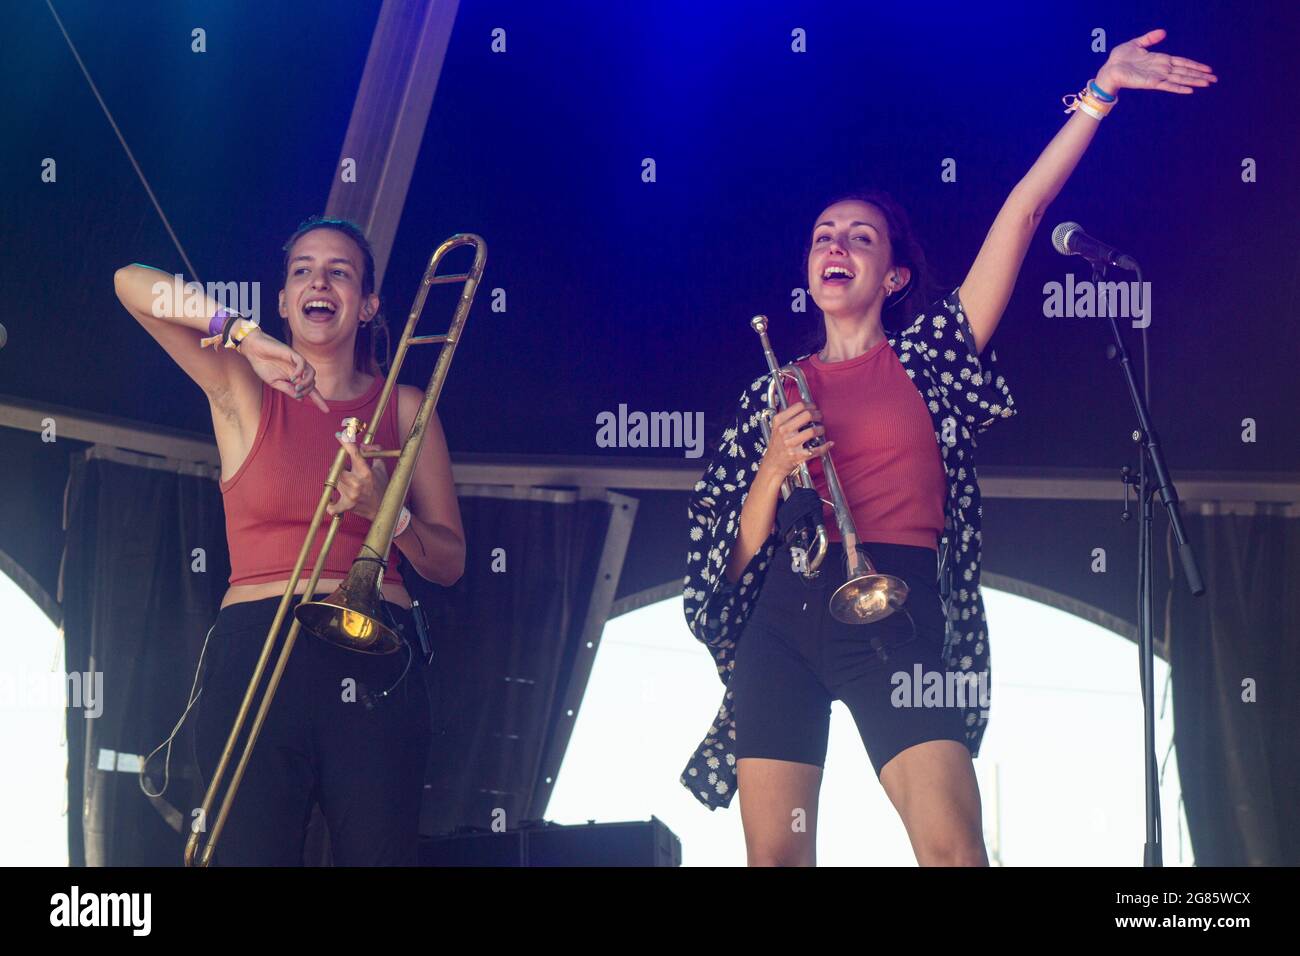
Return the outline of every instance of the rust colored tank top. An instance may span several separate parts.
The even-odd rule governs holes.
[[[815,354],[797,363],[807,379],[811,395],[822,413],[826,439],[836,441],[831,455],[861,541],[874,541],[934,548],[943,530],[947,480],[929,412],[922,397],[886,339],[860,356],[843,362],[825,363]],[[813,458],[808,466],[821,498],[831,500],[821,462]],[[823,504],[824,521],[830,540],[842,541],[831,505]],[[801,399],[794,381],[786,381],[786,396],[791,404]]]
[[[364,396],[348,401],[327,401],[330,411],[327,415],[309,401],[298,402],[262,382],[261,412],[257,432],[248,457],[230,480],[221,482],[231,565],[230,585],[257,584],[289,578],[335,455],[341,446],[334,436],[344,417],[357,417],[367,423],[376,408],[384,379],[377,374]],[[370,522],[350,512],[344,514],[321,577],[345,577],[361,548],[370,527]],[[399,399],[395,385],[374,441],[387,450],[399,447],[397,408]],[[325,515],[301,578],[308,581],[331,520]],[[397,568],[397,548],[390,548],[384,582],[402,583]],[[395,459],[382,459],[391,477]]]

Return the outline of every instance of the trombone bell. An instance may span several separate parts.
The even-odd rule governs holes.
[[[402,639],[382,621],[382,609],[377,589],[364,571],[358,575],[354,570],[335,591],[322,601],[301,602],[294,610],[295,617],[308,632],[326,642],[345,649],[375,655],[389,655],[402,648]]]

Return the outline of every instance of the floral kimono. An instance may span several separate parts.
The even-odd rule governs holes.
[[[997,368],[995,352],[979,356],[956,289],[927,307],[909,326],[887,340],[929,409],[948,484],[944,532],[939,546],[938,581],[946,609],[946,634],[943,654],[947,670],[969,686],[988,685],[990,658],[984,608],[979,589],[981,552],[981,504],[974,463],[975,437],[997,419],[1015,415],[1014,400]],[[758,419],[766,406],[765,391],[770,375],[753,380],[740,399],[736,416],[695,487],[688,507],[689,547],[683,595],[686,620],[693,634],[709,648],[725,687],[729,681],[737,642],[761,591],[766,569],[782,543],[775,529],[749,562],[734,586],[724,576],[739,530],[741,509],[766,448]],[[728,806],[736,790],[735,725],[732,713],[732,692],[728,687],[708,733],[684,769],[680,782],[710,809]],[[976,756],[989,716],[977,696],[962,709],[969,751]]]

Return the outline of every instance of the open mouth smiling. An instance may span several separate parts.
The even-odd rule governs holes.
[[[338,306],[330,300],[322,298],[313,298],[303,304],[303,315],[312,321],[323,322],[332,319],[338,311]]]

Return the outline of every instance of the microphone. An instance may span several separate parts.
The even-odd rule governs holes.
[[[1062,222],[1053,230],[1052,241],[1054,248],[1063,255],[1079,255],[1095,265],[1111,266],[1137,272],[1137,264],[1135,260],[1112,247],[1088,235],[1077,222]]]

